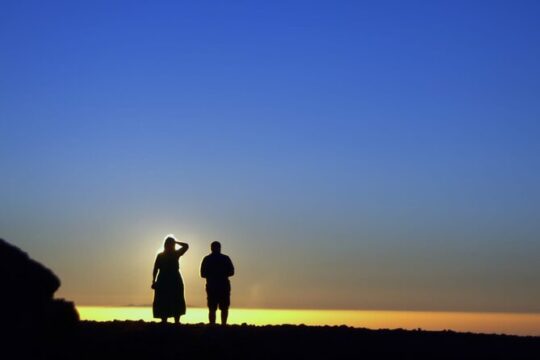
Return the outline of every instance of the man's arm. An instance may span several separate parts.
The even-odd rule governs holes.
[[[229,277],[234,275],[235,273],[234,265],[229,257],[227,257],[228,267],[228,272],[227,276]]]
[[[207,276],[207,258],[205,257],[202,262],[201,265],[200,271],[200,275],[202,278],[206,278]]]

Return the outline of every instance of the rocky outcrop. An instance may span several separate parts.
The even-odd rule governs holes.
[[[0,238],[0,283],[2,288],[0,298],[0,316],[3,325],[8,326],[12,329],[22,329],[38,327],[60,329],[70,327],[77,323],[80,319],[73,303],[60,299],[54,299],[54,294],[61,285],[60,279],[49,269],[40,263],[30,258],[28,254]]]

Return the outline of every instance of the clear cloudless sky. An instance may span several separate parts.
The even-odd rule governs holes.
[[[64,282],[59,294],[82,305],[148,304],[153,300],[150,285],[153,260],[166,234],[172,233],[192,246],[181,262],[188,304],[205,305],[204,283],[198,276],[198,267],[212,240],[219,240],[236,265],[238,273],[233,280],[233,306],[247,307],[499,311],[540,311],[540,1],[35,1],[13,0],[0,3],[0,236],[22,248],[54,270]]]

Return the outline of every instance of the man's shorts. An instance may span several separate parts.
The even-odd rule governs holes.
[[[231,289],[229,280],[225,283],[213,284],[206,284],[207,300],[207,305],[210,310],[215,311],[219,307],[220,310],[228,310],[230,303],[230,295]]]

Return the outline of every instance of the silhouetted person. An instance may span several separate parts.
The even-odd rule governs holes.
[[[174,237],[168,236],[165,240],[163,252],[157,255],[152,276],[152,287],[155,291],[153,306],[153,314],[154,318],[160,318],[165,323],[169,317],[174,317],[175,323],[179,323],[181,315],[184,315],[186,311],[186,305],[184,297],[184,284],[179,269],[179,259],[188,249],[188,244],[176,241]],[[177,250],[174,248],[177,243],[181,248]]]
[[[209,322],[213,325],[216,321],[216,313],[218,306],[221,312],[221,321],[222,325],[226,325],[228,316],[228,311],[230,304],[230,295],[231,289],[229,277],[234,275],[234,267],[231,260],[228,256],[221,254],[221,244],[215,240],[211,245],[211,253],[205,257],[202,262],[200,272],[202,277],[206,279],[207,304],[209,309]]]

